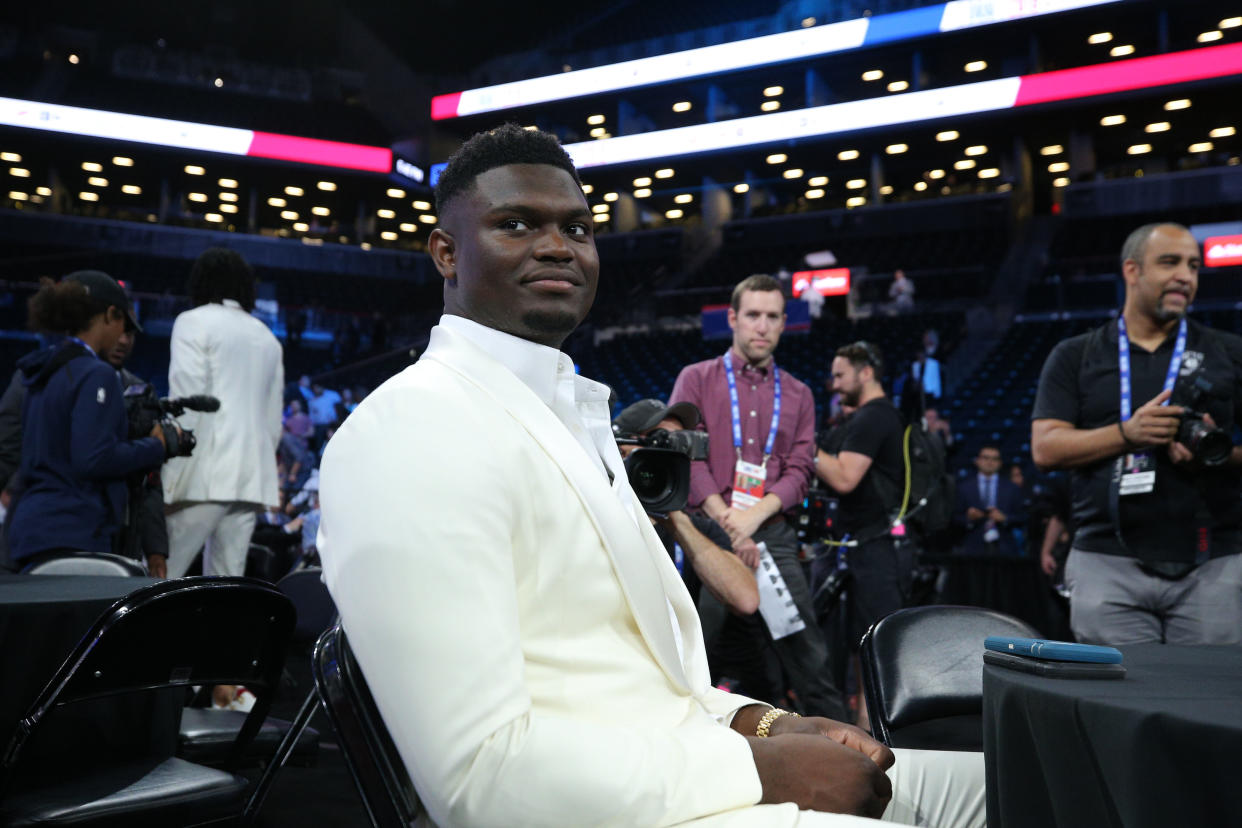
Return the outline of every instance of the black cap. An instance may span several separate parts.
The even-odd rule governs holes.
[[[104,272],[95,270],[81,270],[68,274],[63,280],[78,282],[86,288],[88,294],[103,308],[114,306],[123,312],[127,321],[127,328],[141,332],[142,328],[135,315],[131,301],[126,292],[114,279]]]
[[[664,419],[674,418],[680,421],[686,429],[693,429],[700,423],[701,416],[697,406],[689,402],[680,402],[668,407],[658,399],[644,399],[629,406],[622,410],[613,421],[614,433],[620,435],[638,435],[653,428]]]

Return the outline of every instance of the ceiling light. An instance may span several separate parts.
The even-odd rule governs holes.
[[[223,222],[223,216],[218,213],[207,213],[204,217],[205,220],[209,222],[218,223]]]
[[[814,26],[817,22],[815,17],[807,17],[802,19],[801,24],[802,28],[809,28]]]
[[[692,103],[689,101],[679,101],[674,103],[672,107],[673,111],[679,113],[689,111],[692,107]]]
[[[908,82],[904,80],[899,80],[888,83],[887,88],[888,92],[901,92],[907,90],[909,86]]]
[[[237,188],[239,183],[235,180],[230,178],[222,178],[218,180],[218,185],[223,188]]]
[[[299,218],[299,214],[295,211],[289,210],[283,210],[280,215],[282,219],[289,220],[296,220]]]
[[[102,187],[107,187],[109,182],[106,178],[95,176],[88,177],[87,181],[91,186]]]
[[[1126,122],[1126,116],[1119,114],[1117,115],[1111,115],[1101,118],[1100,123],[1103,126],[1113,126],[1122,124]]]
[[[121,156],[112,157],[112,163],[117,166],[130,167],[134,165],[133,159]]]
[[[522,127],[526,131],[537,131],[538,129],[537,125],[527,125]]]
[[[1088,44],[1096,45],[1109,42],[1114,38],[1111,32],[1102,32],[1090,35],[1088,39]]]
[[[1048,165],[1048,172],[1053,173],[1059,173],[1068,171],[1070,166],[1068,162],[1056,162]]]
[[[317,184],[318,189],[325,191],[336,191],[337,186],[334,182],[328,181],[319,181]]]
[[[1227,126],[1213,129],[1209,132],[1209,136],[1213,138],[1220,138],[1232,136],[1236,134],[1236,129],[1232,126]]]
[[[1164,109],[1167,111],[1175,111],[1190,108],[1192,104],[1190,99],[1176,99],[1168,101],[1164,105]]]
[[[597,223],[602,223],[608,221],[611,217],[609,213],[597,213],[593,215],[593,220]]]
[[[967,156],[976,156],[985,154],[988,148],[984,145],[975,145],[966,148],[963,153]]]
[[[1127,153],[1131,155],[1136,155],[1149,153],[1152,149],[1152,145],[1148,144],[1135,144],[1127,148]]]
[[[207,195],[203,193],[190,192],[187,197],[189,201],[196,202],[207,202]]]
[[[594,187],[590,184],[583,183],[582,186],[582,190],[584,194],[589,194],[593,193]],[[416,209],[427,209],[425,208],[418,208],[416,205]]]
[[[293,230],[300,232],[307,232],[309,229],[309,225],[303,222],[298,222],[292,225]]]
[[[893,187],[890,185],[885,185],[880,188],[880,195],[891,195],[893,191]]]
[[[977,175],[980,178],[986,179],[998,177],[1001,171],[997,168],[985,168],[978,171]]]
[[[733,191],[738,194],[743,194],[748,192],[750,188],[748,183],[739,183],[734,185]]]
[[[671,219],[678,219],[684,216],[684,212],[680,209],[671,209],[665,212],[666,218]]]
[[[926,182],[922,181],[919,181],[914,184],[914,190],[921,192],[926,190],[928,186]]]
[[[847,199],[846,206],[851,208],[865,205],[866,201],[865,197],[858,196]]]
[[[1200,142],[1192,144],[1188,147],[1188,152],[1193,153],[1210,152],[1214,147],[1213,142]]]
[[[416,224],[407,222],[399,224],[399,229],[403,232],[407,232],[409,233],[416,232],[418,228]]]
[[[964,69],[966,72],[971,73],[981,71],[987,68],[987,64],[986,61],[980,60],[972,61],[965,64]]]
[[[398,240],[399,236],[397,232],[393,231],[384,231],[380,233],[382,240],[390,241],[394,241]]]
[[[387,219],[392,219],[396,217],[395,210],[385,208],[377,210],[377,217]]]
[[[597,204],[592,206],[592,212],[596,213],[607,212],[610,210],[610,205],[605,203],[601,204]]]
[[[803,177],[804,171],[799,168],[791,168],[783,171],[782,175],[786,179],[797,179]]]
[[[588,116],[587,121],[588,125],[599,125],[604,123],[606,119],[605,115],[601,114],[595,114]]]
[[[816,188],[807,190],[804,195],[806,199],[818,199],[824,197],[825,193],[823,189]]]
[[[1197,37],[1197,42],[1202,43],[1213,42],[1223,38],[1223,33],[1218,30],[1210,30],[1199,34]]]
[[[8,194],[8,198],[15,201],[25,201],[29,199],[29,195],[27,193],[18,191],[10,191]]]
[[[640,188],[633,191],[633,198],[645,198],[650,196],[652,192],[650,188]]]
[[[606,127],[596,127],[590,130],[590,136],[596,138],[601,138],[607,131]]]
[[[762,103],[760,109],[765,112],[771,112],[779,110],[781,105],[779,100],[769,100]]]
[[[15,163],[20,163],[22,159],[21,155],[13,152],[0,152],[0,161]]]
[[[671,168],[663,168],[655,171],[655,178],[660,179],[666,179],[674,176],[674,170]]]
[[[412,201],[412,207],[416,210],[425,211],[430,210],[431,206],[429,202],[418,200]],[[588,185],[584,185],[584,190]]]
[[[386,191],[387,196],[394,198],[401,199],[406,196],[405,190],[398,188],[388,188]]]
[[[785,163],[787,160],[787,155],[783,153],[774,153],[766,157],[766,162],[773,165]]]
[[[842,161],[846,161],[858,159],[860,155],[858,150],[854,149],[849,149],[838,152],[838,159]]]
[[[226,213],[233,214],[237,213],[239,208],[235,204],[225,203],[218,206],[221,213]]]
[[[1135,53],[1135,47],[1132,45],[1126,44],[1124,45],[1119,45],[1111,48],[1109,54],[1113,57],[1122,57]]]
[[[14,167],[9,170],[10,175],[16,177],[29,178],[31,174],[29,170],[24,168]]]
[[[652,181],[651,177],[640,177],[633,180],[633,186],[638,187],[647,187],[651,185]]]
[[[593,136],[598,140],[602,140],[607,139],[612,137],[611,133],[604,131],[598,134]],[[592,131],[595,132],[595,130]]]
[[[285,186],[284,191],[287,195],[294,196],[301,196],[305,194],[303,188],[295,186]]]
[[[126,184],[121,187],[121,191],[126,194],[133,195],[140,195],[142,191],[140,185]]]
[[[1242,17],[1233,17],[1224,19],[1219,22],[1218,26],[1222,29],[1234,28],[1242,26]]]
[[[1144,130],[1148,133],[1155,133],[1168,131],[1172,128],[1170,122],[1154,122],[1156,123],[1151,123],[1145,126]]]
[[[221,192],[217,194],[220,201],[229,202],[238,202],[238,196],[236,193],[228,192]]]
[[[1064,177],[1058,177],[1053,182],[1053,187],[1063,187],[1067,186],[1070,182],[1068,178]]]
[[[52,194],[52,189],[45,186],[41,186],[36,189],[36,194],[43,197],[50,197]]]
[[[191,175],[201,176],[205,174],[205,168],[197,165],[188,165],[184,167],[184,172]]]
[[[86,191],[79,193],[79,200],[86,201],[95,202],[99,200],[98,194],[93,192]]]
[[[958,170],[965,170],[972,169],[976,166],[976,162],[972,159],[966,159],[955,162],[954,168]]]
[[[76,54],[70,54],[68,57],[68,62],[76,66],[80,61],[80,57]]]
[[[1064,150],[1063,146],[1058,144],[1044,146],[1040,150],[1040,154],[1043,156],[1047,156],[1061,154]]]
[[[323,206],[313,206],[311,212],[315,215],[325,217],[330,215],[330,208]]]
[[[862,73],[862,80],[867,81],[873,81],[882,79],[884,75],[883,71],[878,69],[869,70]]]
[[[946,173],[943,169],[933,169],[927,172],[928,177],[934,180],[940,179],[944,177]]]
[[[84,171],[93,172],[101,172],[103,168],[102,165],[96,162],[82,162],[81,167]]]
[[[813,187],[821,187],[829,183],[829,178],[825,176],[817,176],[809,179],[807,183]]]
[[[274,207],[285,207],[287,203],[285,199],[277,197],[271,197],[267,199],[267,204]]]
[[[619,199],[618,193],[614,192],[608,192],[603,195],[603,200],[606,202],[614,202]]]
[[[419,220],[423,223],[430,224],[435,224],[437,220],[436,216],[429,214],[424,214],[419,216]]]
[[[885,152],[888,154],[892,155],[905,153],[908,149],[908,145],[904,143],[897,143],[886,146]]]
[[[960,137],[960,133],[956,130],[945,130],[947,131],[938,132],[934,138],[939,142],[953,141]]]
[[[866,186],[867,183],[865,179],[851,179],[846,182],[847,189],[860,189]]]
[[[784,90],[782,86],[776,85],[768,87],[763,90],[763,95],[766,97],[775,97],[783,94]]]
[[[675,203],[684,204],[690,203],[694,200],[692,194],[685,193],[676,195],[674,199]]]

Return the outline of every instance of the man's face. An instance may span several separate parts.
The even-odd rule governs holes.
[[[664,429],[670,432],[684,430],[684,426],[681,421],[673,417],[669,417],[662,420],[650,429],[643,432],[638,436],[644,437],[659,429]],[[623,458],[628,458],[628,456],[641,446],[627,445],[623,445],[618,447]]]
[[[744,356],[749,363],[762,364],[771,357],[777,345],[785,323],[784,299],[780,291],[744,291],[740,297],[739,306],[736,310],[731,307],[728,312],[728,322],[733,331],[733,344],[735,349]]]
[[[1141,263],[1128,259],[1123,266],[1123,273],[1128,287],[1137,301],[1137,308],[1160,323],[1179,319],[1185,314],[1196,293],[1201,259],[1198,243],[1187,231],[1172,226],[1160,226],[1151,232]]]
[[[126,328],[112,347],[103,353],[105,360],[117,370],[122,368],[132,352],[135,339],[135,332]]]
[[[599,262],[593,235],[593,220],[583,193],[568,172],[552,165],[516,164],[494,168],[477,176],[473,187],[450,201],[442,226],[433,232],[430,243],[433,260],[446,280],[445,311],[527,340],[557,348],[585,317],[593,302],[598,282]]]
[[[862,373],[867,368],[857,369],[846,357],[836,356],[832,363],[832,372],[833,390],[841,395],[842,408],[848,406],[856,409],[860,403],[864,385]]]
[[[983,474],[990,476],[996,474],[999,470],[1001,466],[1001,455],[999,450],[995,448],[985,447],[980,451],[975,460],[975,464],[978,471]]]

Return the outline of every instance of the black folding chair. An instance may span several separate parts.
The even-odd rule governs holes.
[[[290,601],[272,586],[250,579],[230,577],[195,577],[162,582],[134,591],[104,613],[49,682],[19,726],[0,760],[0,824],[9,826],[196,825],[234,819],[241,811],[247,780],[231,772],[265,719],[279,681],[295,615]],[[255,694],[256,702],[233,743],[228,770],[213,769],[177,758],[159,756],[98,762],[80,770],[47,772],[33,777],[21,768],[22,750],[50,716],[68,705],[120,694],[201,684],[243,684]]]
[[[861,640],[862,679],[873,735],[890,747],[982,751],[982,682],[984,639],[991,635],[1038,637],[1038,632],[1021,620],[993,610],[966,606],[936,605],[901,609],[874,623]]]

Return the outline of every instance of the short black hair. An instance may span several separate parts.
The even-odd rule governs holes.
[[[256,298],[255,278],[251,266],[240,254],[227,248],[213,247],[206,250],[199,256],[192,267],[187,287],[192,306],[196,307],[209,303],[220,303],[227,298],[236,301],[248,312],[254,310]]]
[[[836,351],[835,356],[845,358],[856,371],[868,366],[872,367],[876,382],[880,381],[883,370],[883,359],[878,349],[863,339],[853,343],[842,346]]]
[[[494,129],[476,134],[464,143],[449,160],[435,188],[436,213],[442,215],[447,205],[456,197],[472,188],[478,176],[491,169],[512,164],[544,164],[558,167],[566,171],[580,187],[581,182],[572,160],[553,134],[537,130],[528,130],[514,123],[507,123]]]

